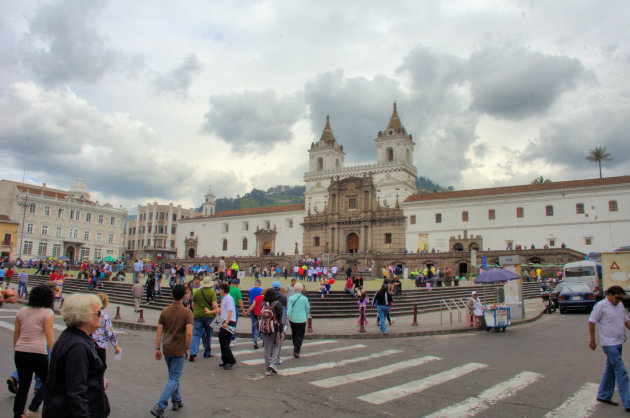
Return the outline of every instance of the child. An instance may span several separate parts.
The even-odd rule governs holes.
[[[368,299],[366,293],[367,292],[362,291],[360,297],[358,301],[359,309],[359,317],[357,323],[359,325],[361,325],[361,307],[365,308],[365,311],[367,311],[367,307]],[[367,315],[366,314],[365,321],[365,326],[369,323],[367,319]]]

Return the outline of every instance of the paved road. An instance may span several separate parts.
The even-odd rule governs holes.
[[[309,414],[313,416],[378,416],[415,417],[429,415],[454,417],[469,414],[488,417],[594,416],[599,417],[625,416],[624,408],[598,404],[594,400],[596,388],[602,373],[605,357],[599,348],[595,353],[587,348],[586,314],[553,314],[533,323],[511,328],[504,333],[475,332],[444,336],[367,340],[307,340],[300,359],[285,357],[278,376],[264,377],[261,350],[254,352],[249,342],[241,340],[235,349],[239,363],[231,372],[218,368],[219,358],[201,359],[186,364],[182,385],[185,407],[178,412],[166,411],[172,417],[231,416],[293,416]],[[126,330],[119,336],[124,358],[120,361],[110,360],[107,376],[113,384],[108,391],[113,417],[147,417],[166,380],[166,369],[163,363],[152,359],[154,334],[142,331]],[[10,317],[14,312],[0,310],[0,369],[5,377],[12,369]],[[0,415],[7,416],[11,409],[13,398],[2,384],[0,392]],[[292,354],[287,343],[286,356]],[[212,343],[219,353],[215,338]]]

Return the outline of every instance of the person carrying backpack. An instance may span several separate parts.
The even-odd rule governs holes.
[[[258,322],[258,328],[263,341],[265,354],[265,375],[267,376],[278,372],[276,363],[279,357],[280,347],[280,337],[282,330],[280,321],[284,310],[278,300],[276,292],[269,288],[265,292]]]

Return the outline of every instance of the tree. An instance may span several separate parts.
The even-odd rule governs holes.
[[[546,179],[542,176],[538,176],[532,183],[533,184],[539,184],[546,183],[550,183],[551,181],[550,179]]]
[[[589,154],[586,158],[589,161],[598,162],[599,166],[599,177],[602,178],[602,174],[601,163],[603,161],[612,161],[613,159],[610,153],[606,152],[606,147],[600,147],[595,147],[595,149],[591,150]]]

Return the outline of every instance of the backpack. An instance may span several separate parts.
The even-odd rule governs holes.
[[[274,308],[278,302],[274,301],[271,305],[266,303],[262,306],[258,321],[258,326],[259,332],[266,334],[271,334],[276,332],[278,327],[278,323],[275,312]]]

